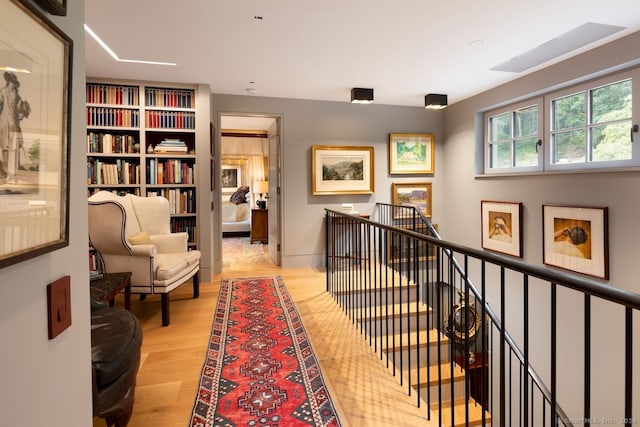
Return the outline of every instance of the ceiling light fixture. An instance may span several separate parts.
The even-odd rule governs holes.
[[[84,24],[84,29],[112,58],[118,62],[134,63],[156,65],[161,65],[176,66],[176,63],[153,61],[140,60],[128,59],[120,59],[116,53],[91,29],[88,25]]]
[[[351,91],[351,102],[353,103],[368,104],[372,103],[374,98],[373,89],[369,88],[353,88]]]
[[[441,109],[445,108],[448,104],[448,98],[446,94],[427,94],[425,97],[425,108],[432,109]]]

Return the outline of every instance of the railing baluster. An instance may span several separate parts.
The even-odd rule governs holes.
[[[557,389],[557,359],[556,355],[557,351],[557,287],[555,283],[551,283],[551,332],[550,336],[551,342],[550,346],[551,350],[550,361],[551,359],[551,402],[550,400],[551,409],[552,425],[557,425],[556,407]]]
[[[523,317],[523,329],[524,335],[523,339],[524,353],[524,366],[525,368],[529,366],[529,276],[524,274],[523,281],[524,304]],[[529,410],[528,401],[528,386],[529,376],[524,373],[523,378],[524,383],[523,386],[524,394],[523,398],[524,408],[523,407],[524,416],[520,418],[524,420],[524,427],[528,427],[528,414]]]
[[[585,426],[590,426],[591,410],[591,296],[585,293],[584,298],[584,375],[584,414]]]
[[[505,290],[504,269],[502,266],[500,269],[500,318],[501,322],[500,333],[500,373],[499,371],[500,379],[499,387],[500,399],[500,426],[505,427],[506,407],[505,360],[505,343],[506,345],[505,336],[506,313],[505,304]]]
[[[631,427],[633,420],[632,408],[633,400],[633,314],[632,309],[627,307],[625,310],[625,424],[627,427]]]

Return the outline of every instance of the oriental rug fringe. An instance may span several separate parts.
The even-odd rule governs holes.
[[[190,422],[190,427],[237,426],[341,426],[340,422],[299,315],[281,277],[264,277],[227,279],[222,280],[213,323],[211,337]]]

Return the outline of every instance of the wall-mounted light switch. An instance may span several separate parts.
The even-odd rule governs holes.
[[[70,276],[65,276],[47,285],[48,320],[48,333],[49,339],[53,339],[66,329],[71,325]]]

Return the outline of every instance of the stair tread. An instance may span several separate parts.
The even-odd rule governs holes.
[[[340,295],[346,294],[363,293],[385,292],[398,291],[405,291],[408,289],[416,289],[417,285],[412,282],[409,284],[396,282],[385,287],[368,287],[372,283],[367,283],[363,286],[361,285],[355,286],[350,289],[338,290],[333,293]],[[404,279],[403,282],[407,282]]]
[[[483,408],[473,398],[469,398],[469,401],[465,403],[464,399],[454,401],[454,416],[455,426],[473,426],[482,424],[482,420]],[[451,402],[442,402],[442,425],[451,426]],[[437,408],[437,404],[434,404],[431,410],[431,420],[437,421],[439,417]],[[491,422],[491,417],[489,411],[484,411],[486,422]],[[466,409],[468,406],[469,418],[469,424],[466,423]]]
[[[381,345],[383,351],[392,350],[395,342],[395,350],[397,351],[409,348],[414,349],[418,346],[418,342],[420,347],[426,347],[427,345],[434,346],[438,346],[438,331],[434,329],[427,330],[413,331],[409,334],[409,339],[407,339],[407,335],[398,333],[387,338],[389,339],[383,339]],[[449,342],[449,338],[440,332],[440,344],[446,344]],[[402,346],[399,345],[402,340]],[[410,345],[406,344],[410,341]]]
[[[443,362],[439,365],[437,363],[427,367],[411,368],[405,375],[406,379],[410,377],[414,388],[423,387],[429,385],[438,385],[438,365],[440,367],[440,372],[442,375],[441,380],[442,384],[451,382],[451,362]],[[465,379],[465,372],[460,366],[454,363],[453,370],[453,381],[461,381]],[[415,383],[418,377],[420,378],[420,383]],[[427,383],[427,378],[429,378],[429,383]]]
[[[371,318],[365,320],[378,320],[380,319],[406,316],[408,313],[412,316],[423,314],[425,315],[431,313],[432,309],[427,305],[419,302],[416,308],[416,302],[410,302],[407,308],[407,303],[387,305],[388,306],[381,306],[371,307],[370,309],[366,309],[368,317],[369,310],[371,313]],[[360,309],[354,309],[357,311]]]

